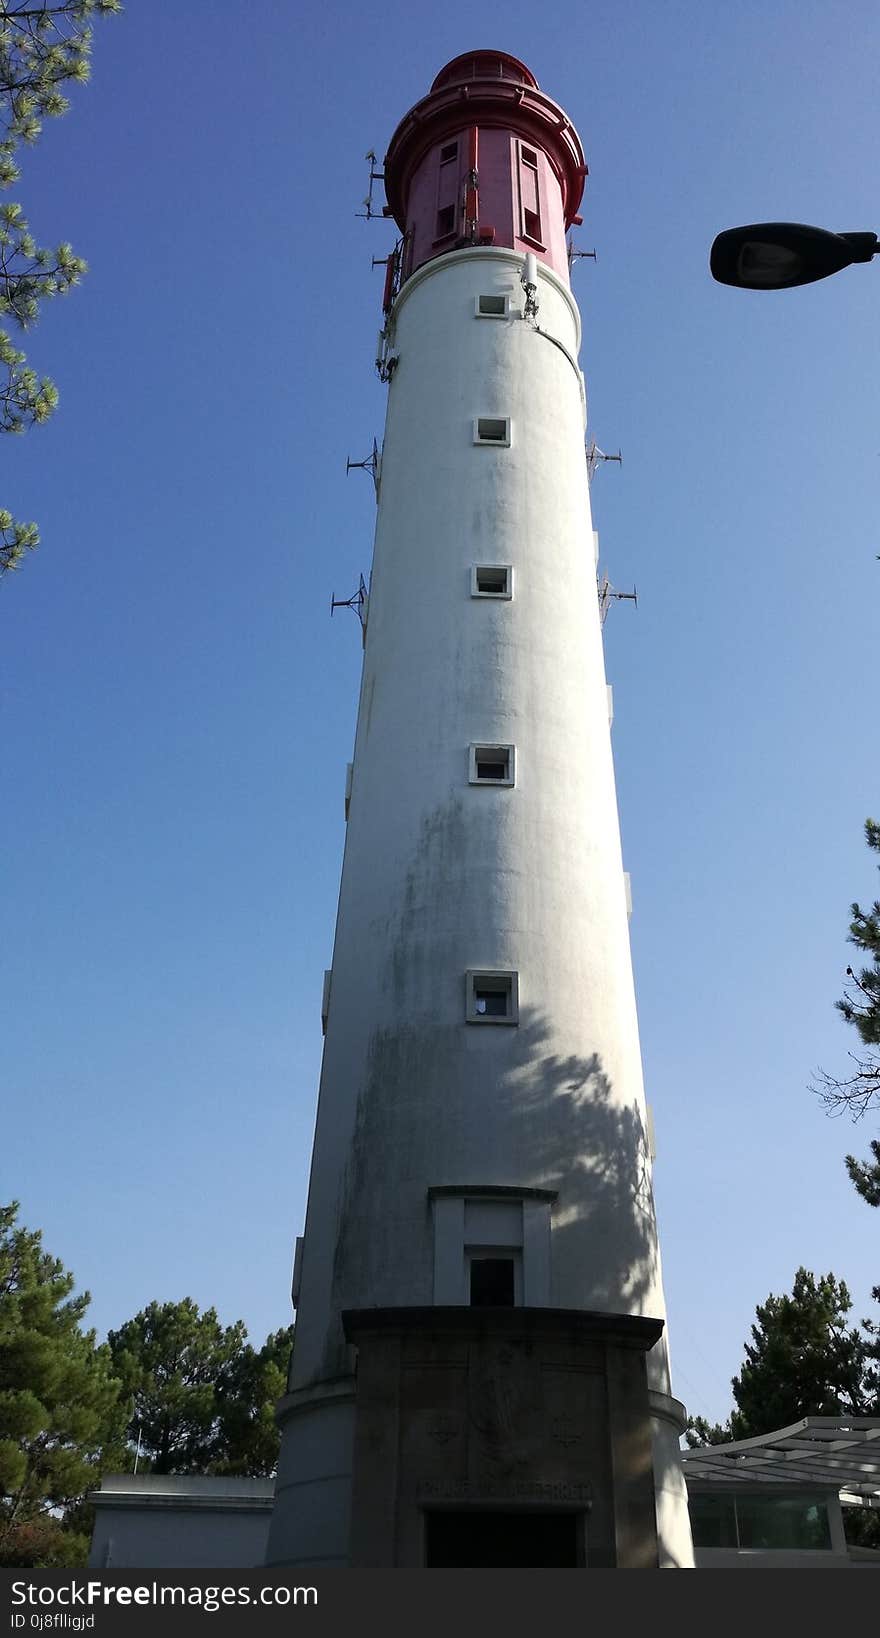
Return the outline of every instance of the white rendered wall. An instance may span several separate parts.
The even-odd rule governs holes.
[[[225,1569],[263,1566],[272,1504],[272,1481],[259,1478],[210,1477],[185,1475],[119,1474],[103,1476],[100,1490],[94,1493],[95,1517],[88,1567],[113,1571],[133,1568],[192,1569]]]
[[[552,1190],[549,1305],[664,1317],[593,554],[577,309],[568,289],[540,263],[538,328],[522,317],[521,257],[507,250],[473,249],[446,255],[418,270],[398,297],[392,349],[400,358],[390,385],[362,686],[303,1257],[290,1407],[351,1369],[338,1315],[346,1308],[431,1304],[434,1275],[433,1213],[428,1189],[454,1185]],[[520,1022],[495,1026],[465,1023],[465,973],[480,968],[517,971]],[[468,747],[475,742],[516,746],[516,786],[486,789],[468,784]],[[471,597],[473,564],[513,564],[515,596],[509,601]],[[511,418],[511,447],[475,447],[472,426],[477,416]],[[475,318],[475,297],[493,292],[510,296],[510,319]],[[649,1357],[650,1386],[662,1396],[670,1391],[664,1342]],[[284,1435],[291,1465],[309,1417],[298,1411]],[[670,1543],[671,1562],[686,1561],[686,1510],[681,1538]],[[682,1509],[674,1510],[665,1531],[675,1537]]]

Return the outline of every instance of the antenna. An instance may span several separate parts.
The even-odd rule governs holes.
[[[372,150],[367,151],[365,158],[369,164],[369,179],[368,194],[363,202],[364,210],[355,213],[358,217],[368,220],[384,215],[384,211],[376,211],[373,207],[373,187],[375,182],[384,182],[384,172],[376,171],[376,153]]]
[[[593,439],[586,448],[586,455],[588,478],[591,483],[600,462],[613,462],[622,464],[622,454],[620,450],[615,454],[608,454],[601,450]]]
[[[622,592],[613,587],[606,573],[601,580],[597,579],[597,586],[600,616],[601,624],[604,626],[612,601],[632,601],[637,608],[638,604],[637,590],[634,584],[632,592]]]
[[[567,242],[567,253],[569,268],[576,259],[592,259],[597,262],[597,252],[595,249],[591,250],[584,250],[576,249],[570,237]]]
[[[538,282],[537,265],[537,259],[533,252],[528,252],[525,257],[520,280],[525,293],[524,318],[536,318],[539,304],[537,297]]]
[[[349,599],[336,599],[335,594],[331,594],[330,614],[332,619],[334,611],[338,608],[345,607],[351,609],[358,617],[361,627],[363,640],[365,640],[369,595],[363,575],[361,573],[357,590]]]
[[[379,481],[381,461],[377,442],[374,436],[371,455],[363,461],[354,461],[348,458],[346,462],[346,476],[353,470],[361,469],[369,472],[372,476],[377,497],[379,490]]]

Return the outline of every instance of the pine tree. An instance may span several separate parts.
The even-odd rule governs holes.
[[[213,1307],[201,1313],[192,1298],[180,1302],[152,1303],[117,1330],[109,1332],[108,1341],[114,1362],[132,1406],[127,1431],[129,1442],[142,1448],[145,1466],[158,1473],[205,1473],[217,1454],[220,1391],[233,1361],[245,1345],[246,1333],[241,1321],[224,1329]]]
[[[690,1419],[686,1437],[691,1448],[759,1436],[813,1415],[870,1415],[876,1398],[871,1359],[871,1324],[864,1321],[868,1340],[846,1323],[852,1304],[846,1285],[829,1274],[818,1279],[802,1267],[796,1274],[791,1295],[769,1297],[758,1308],[740,1375],[731,1380],[735,1405],[727,1424],[710,1424],[699,1415]]]
[[[61,116],[70,105],[61,87],[89,79],[92,17],[121,11],[120,0],[0,0],[0,187],[8,187],[20,178],[15,156],[20,146],[34,143],[40,135],[43,118]],[[64,242],[54,250],[38,247],[19,204],[0,205],[0,315],[24,331],[37,319],[42,301],[70,291],[86,270],[86,263]],[[0,329],[0,432],[18,433],[47,419],[57,404],[58,393],[52,381],[37,376],[5,330]],[[26,552],[39,544],[37,524],[16,522],[9,511],[0,507],[0,575],[17,566]]]
[[[223,1328],[213,1308],[201,1312],[189,1297],[180,1302],[152,1303],[118,1330],[109,1332],[108,1343],[131,1408],[126,1433],[131,1448],[140,1448],[145,1469],[156,1472],[272,1474],[279,1446],[273,1411],[284,1389],[293,1328],[273,1333],[258,1352],[248,1342],[242,1321]]]
[[[18,1205],[0,1207],[0,1563],[46,1562],[61,1563],[79,1560],[87,1543],[66,1541],[58,1512],[72,1507],[98,1480],[102,1456],[120,1435],[122,1422],[118,1380],[113,1374],[109,1348],[96,1345],[94,1331],[83,1331],[80,1325],[90,1300],[88,1292],[73,1297],[74,1278],[59,1261],[42,1250],[41,1234],[16,1226]]]
[[[770,1296],[758,1308],[741,1373],[731,1381],[736,1408],[730,1418],[730,1438],[737,1439],[753,1437],[783,1427],[811,1415],[839,1416],[865,1414],[866,1343],[858,1331],[846,1323],[852,1305],[847,1286],[830,1274],[817,1278],[802,1267],[796,1274],[791,1296]]]

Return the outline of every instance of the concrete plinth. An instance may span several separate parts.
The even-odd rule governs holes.
[[[352,1567],[460,1567],[487,1553],[486,1567],[511,1564],[606,1568],[658,1568],[658,1552],[650,1409],[645,1354],[657,1342],[663,1324],[651,1319],[552,1309],[430,1308],[351,1310],[343,1315],[346,1337],[358,1350],[350,1563]]]

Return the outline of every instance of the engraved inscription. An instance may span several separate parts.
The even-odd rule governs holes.
[[[552,1480],[465,1480],[425,1479],[417,1483],[417,1498],[423,1501],[435,1500],[442,1501],[458,1500],[483,1501],[500,1499],[509,1500],[533,1500],[551,1502],[568,1502],[588,1507],[591,1499],[591,1484]]]

